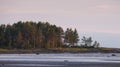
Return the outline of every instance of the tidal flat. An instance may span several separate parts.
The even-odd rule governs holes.
[[[115,53],[114,52],[115,56],[111,55],[114,53],[79,53],[75,54],[67,53],[61,53],[59,54],[0,54],[0,67],[119,67],[120,65],[120,55],[119,53]]]

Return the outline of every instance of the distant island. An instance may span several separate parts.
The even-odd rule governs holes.
[[[96,41],[93,41],[91,37],[86,38],[88,37],[83,36],[82,39],[79,39],[79,35],[78,34],[77,29],[68,28],[64,31],[62,27],[59,27],[55,25],[53,25],[47,22],[41,22],[41,21],[36,23],[36,22],[31,21],[27,21],[25,22],[19,21],[19,22],[12,24],[13,25],[7,24],[8,25],[2,24],[0,26],[0,53],[35,53],[61,53],[68,52],[72,53],[89,52],[120,52],[120,50],[118,49],[107,48],[103,48],[99,47],[100,45],[101,44]]]

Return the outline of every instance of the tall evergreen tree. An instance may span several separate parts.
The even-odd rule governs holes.
[[[75,46],[75,44],[77,44],[79,40],[79,38],[76,28],[74,31],[71,29],[67,28],[67,30],[65,32],[64,41],[67,45],[71,46]]]

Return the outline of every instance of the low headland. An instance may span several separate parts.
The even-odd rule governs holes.
[[[13,25],[7,24],[8,25],[2,24],[0,26],[0,54],[16,54],[33,53],[37,53],[35,54],[44,53],[120,53],[120,49],[116,48],[108,48],[102,47],[100,43],[97,41],[92,39],[92,37],[88,37],[82,36],[84,37],[79,37],[79,35],[77,31],[77,29],[68,28],[65,30],[61,27],[54,25],[51,24],[47,22],[43,22],[39,21],[40,22],[26,21],[19,21],[19,22],[12,24]]]

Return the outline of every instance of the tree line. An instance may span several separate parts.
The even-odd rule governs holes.
[[[36,23],[36,22],[31,21],[27,21],[25,22],[19,21],[19,22],[12,24],[13,25],[7,24],[8,25],[2,24],[0,26],[0,48],[9,49],[40,49],[45,48],[43,49],[56,48],[71,47],[75,46],[84,47],[82,46],[87,47],[89,46],[87,44],[91,43],[89,41],[91,40],[87,40],[85,37],[82,39],[84,43],[83,43],[79,45],[78,46],[79,39],[80,41],[79,36],[77,31],[75,28],[74,30],[70,28],[67,28],[65,31],[61,28],[63,27],[59,27],[55,25],[53,25],[47,22],[42,22],[40,21]],[[98,44],[96,40],[95,43],[91,46],[95,47],[97,45],[99,45],[99,42]],[[91,45],[89,45],[90,48]]]

